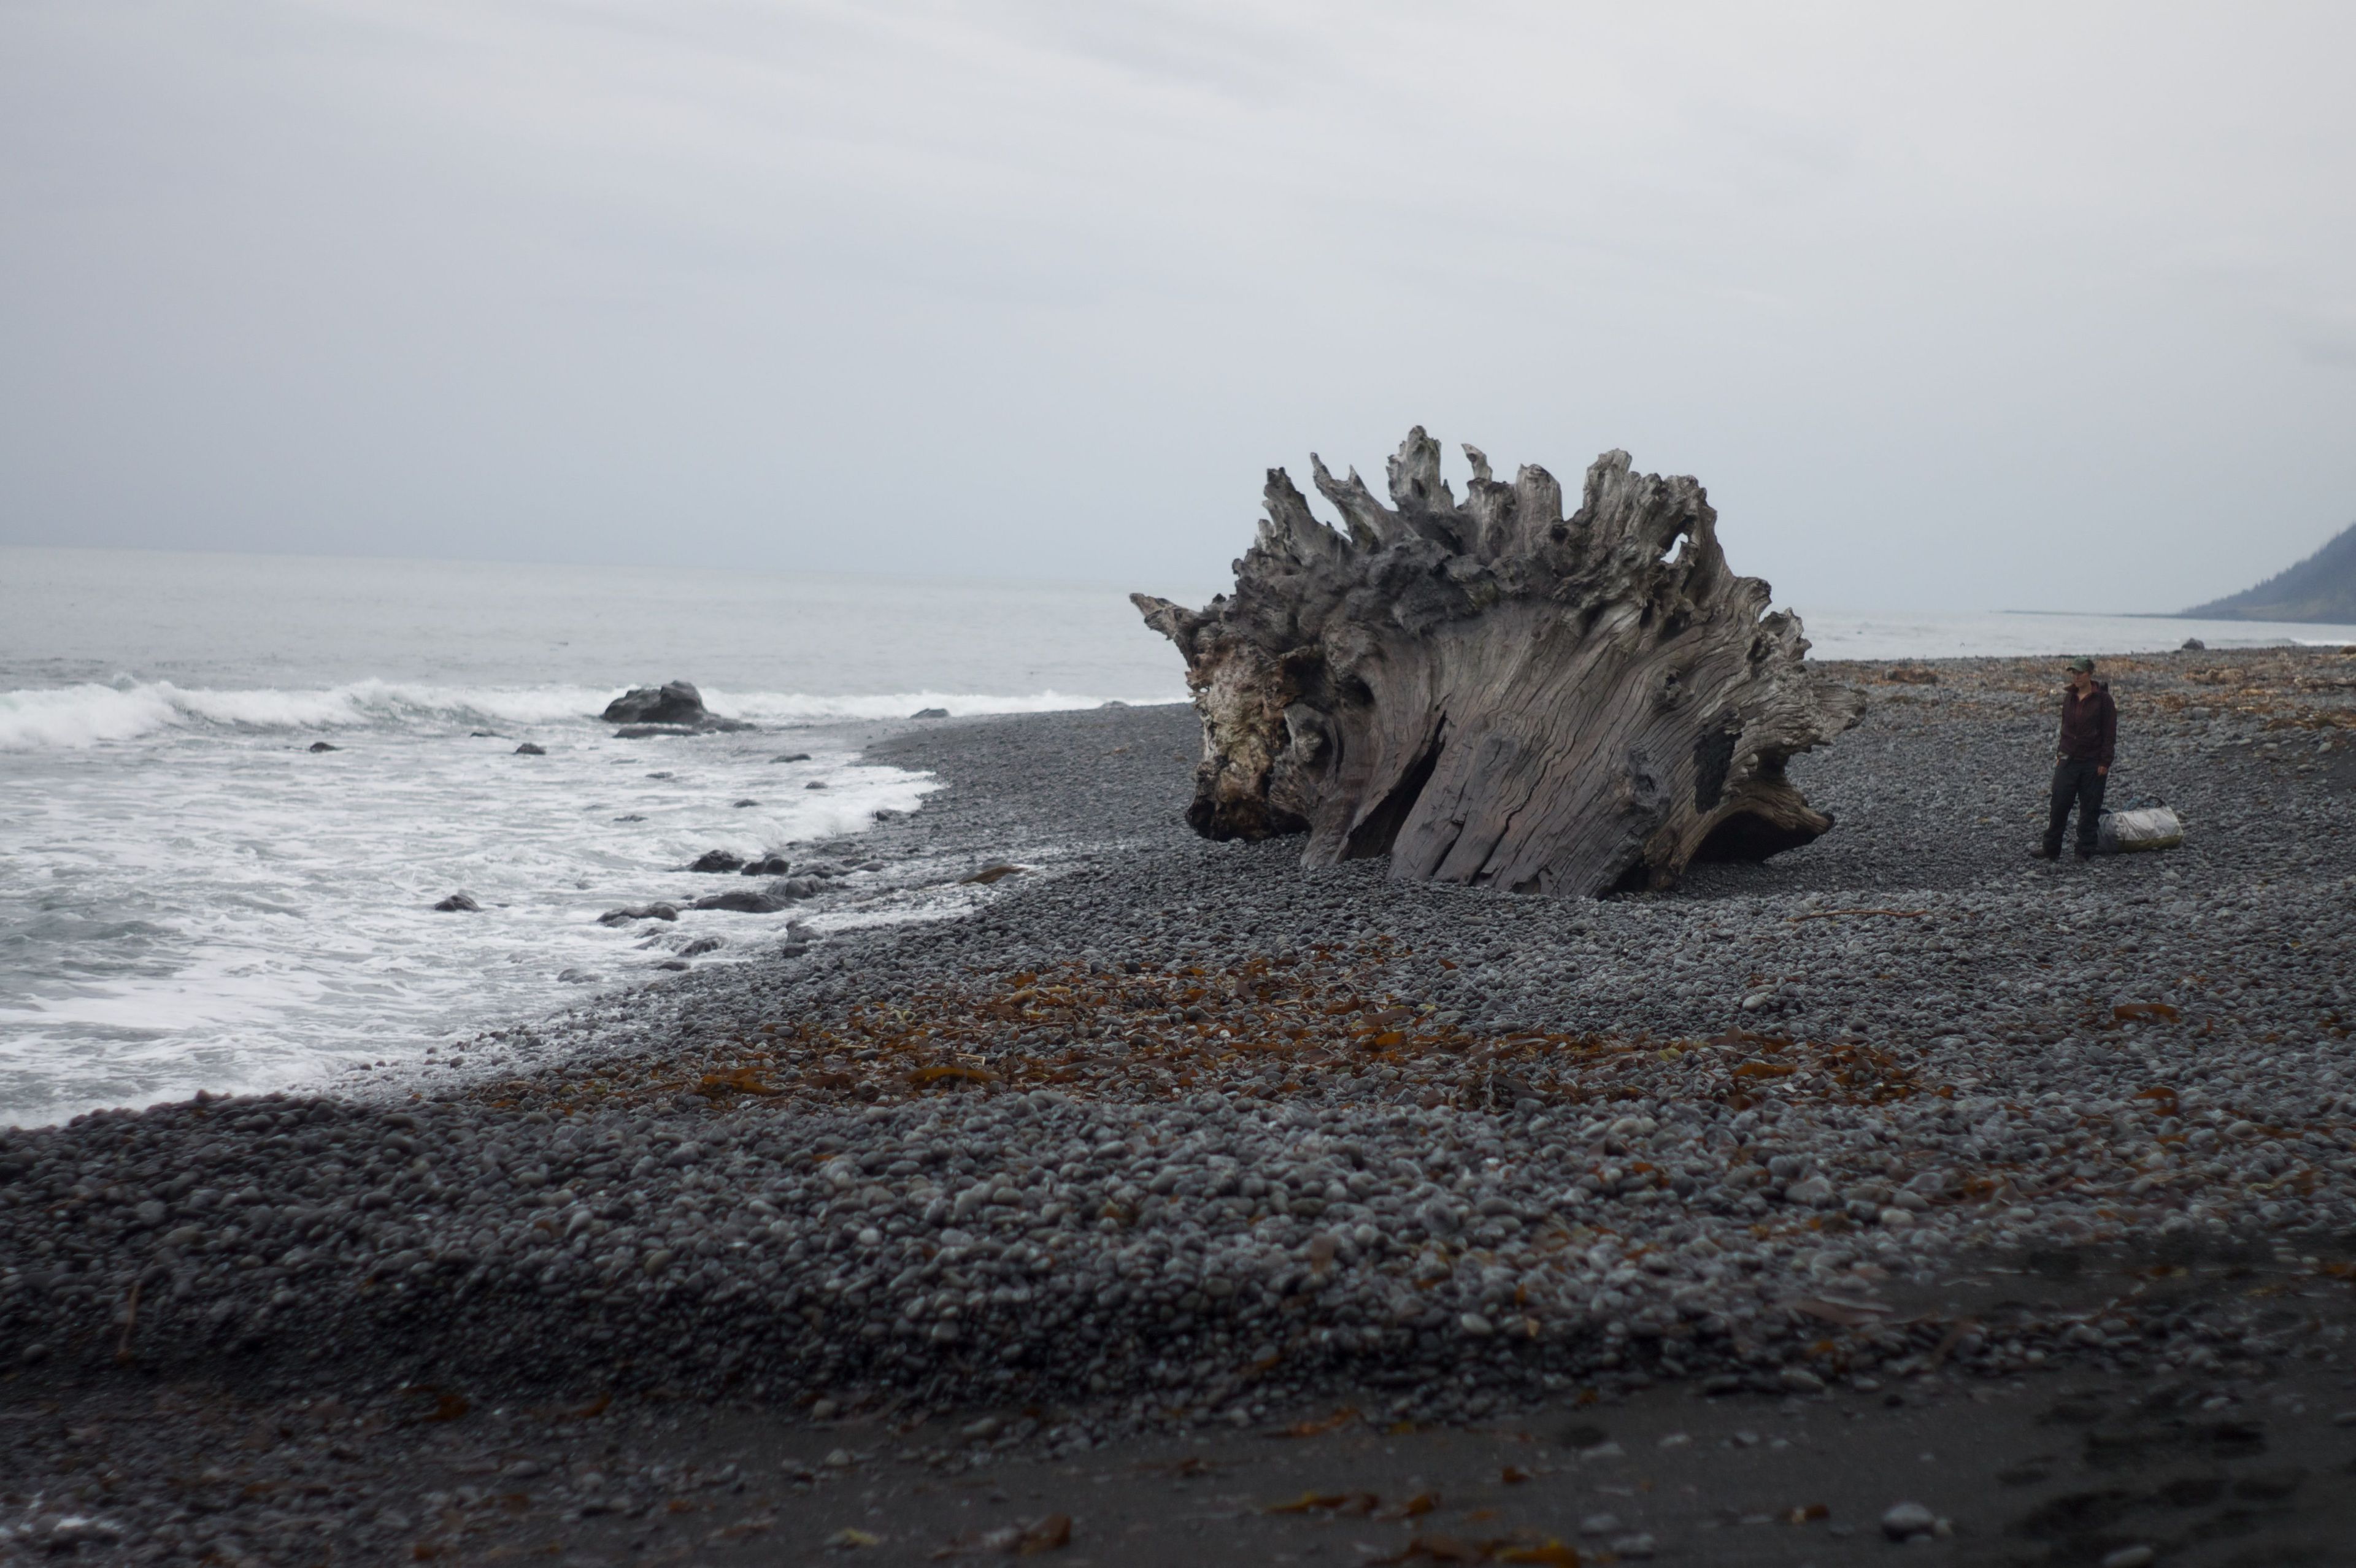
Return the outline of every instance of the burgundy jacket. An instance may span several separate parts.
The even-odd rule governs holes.
[[[2062,706],[2060,753],[2066,760],[2093,763],[2107,768],[2114,760],[2116,721],[2116,708],[2105,683],[2096,682],[2091,693],[2082,700],[2073,689],[2065,689]]]

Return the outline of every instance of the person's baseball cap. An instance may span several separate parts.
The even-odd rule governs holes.
[[[2087,656],[2080,656],[2071,660],[2066,667],[2067,670],[2073,673],[2081,672],[2091,673],[2095,669],[2094,660]]]

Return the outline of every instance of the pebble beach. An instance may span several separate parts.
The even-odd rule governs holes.
[[[1304,873],[1295,842],[1207,844],[1183,824],[1198,732],[1185,708],[1124,708],[880,728],[865,756],[942,781],[920,809],[825,845],[786,912],[691,908],[711,881],[682,871],[676,921],[760,957],[703,964],[650,948],[647,979],[552,1020],[498,1029],[447,1065],[359,1092],[197,1101],[0,1136],[0,1415],[8,1462],[0,1552],[73,1549],[143,1561],[388,1561],[522,1541],[514,1513],[471,1536],[469,1505],[417,1501],[348,1434],[370,1421],[440,1443],[532,1401],[757,1411],[799,1433],[864,1416],[900,1435],[844,1456],[954,1477],[1006,1455],[1044,1466],[1198,1433],[1462,1429],[1647,1397],[1796,1403],[2083,1374],[2232,1393],[2293,1372],[2345,1387],[2356,1279],[2356,652],[2286,648],[2104,660],[2121,718],[2111,805],[2165,801],[2187,826],[2180,849],[2038,863],[2059,675],[2041,660],[1825,667],[1869,696],[1864,722],[1792,772],[1836,829],[1762,865],[1699,866],[1680,889],[1569,903],[1392,881],[1379,861]],[[254,1452],[289,1490],[220,1508],[163,1453],[221,1399],[305,1409],[332,1401]],[[626,1526],[668,1482],[616,1451],[530,1461],[524,1511]],[[824,1443],[756,1477],[787,1510],[829,1486]],[[144,1410],[98,1446],[73,1441],[74,1410]],[[1593,1531],[1589,1558],[1650,1556],[1665,1536]],[[2268,1295],[2192,1289],[2211,1266],[2265,1270]],[[1954,1292],[1975,1271],[2059,1282],[2051,1291]],[[859,920],[946,888],[957,912]]]

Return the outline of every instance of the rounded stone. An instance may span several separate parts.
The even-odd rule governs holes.
[[[1933,1533],[1938,1519],[1930,1509],[1917,1502],[1906,1501],[1892,1506],[1881,1515],[1880,1525],[1886,1537],[1894,1541],[1905,1541],[1915,1537]]]

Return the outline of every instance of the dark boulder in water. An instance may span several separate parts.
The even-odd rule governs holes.
[[[599,924],[618,925],[642,920],[650,919],[669,922],[677,920],[679,912],[677,907],[669,903],[657,901],[637,908],[616,909],[599,916]]]
[[[480,907],[477,901],[465,891],[457,891],[431,906],[437,912],[479,912]]]
[[[536,756],[546,754],[545,749],[537,743],[527,741],[517,746],[514,754]]]
[[[948,710],[944,708],[935,707],[917,710],[910,716],[914,719],[922,720],[943,719],[949,717]]]
[[[773,855],[747,862],[742,869],[742,874],[747,876],[785,876],[791,869],[787,858]]]
[[[774,913],[787,907],[796,901],[792,896],[776,888],[756,890],[738,890],[697,899],[690,907],[698,910],[711,910],[754,913]]]
[[[757,800],[749,798],[736,800],[734,804],[734,808],[747,808],[757,807],[759,804]]]
[[[770,760],[776,763],[787,763],[810,761],[810,752],[797,752],[787,754],[781,754]]]
[[[715,849],[705,852],[686,869],[691,872],[722,873],[737,871],[745,865],[744,859],[724,850]]]
[[[696,687],[685,681],[672,681],[660,687],[634,688],[610,702],[601,716],[604,721],[624,726],[622,738],[638,738],[681,731],[744,730],[754,726],[709,712]]]
[[[324,741],[314,741],[307,750],[312,753],[331,752],[338,751],[342,749]]]
[[[697,725],[710,718],[696,687],[685,681],[673,681],[659,687],[632,688],[608,704],[601,716],[605,722],[627,724]]]

